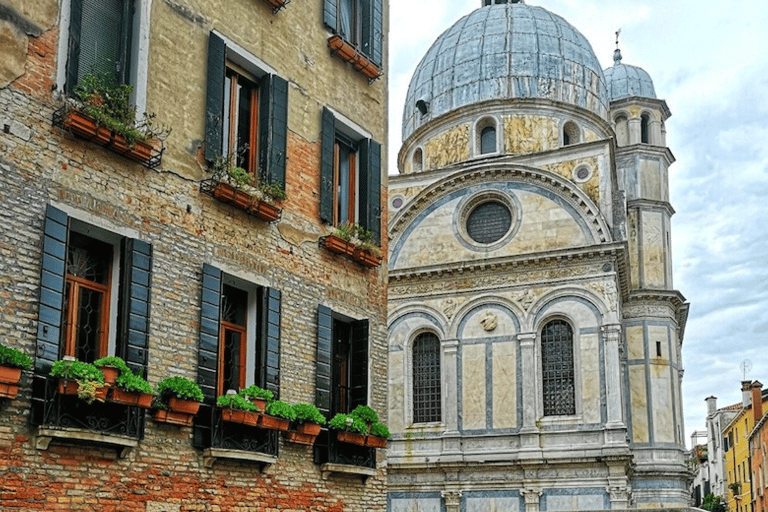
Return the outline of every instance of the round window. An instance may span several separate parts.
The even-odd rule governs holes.
[[[510,230],[512,223],[512,214],[508,206],[500,201],[492,200],[477,205],[470,213],[467,218],[466,225],[466,231],[470,238],[477,243],[486,244],[491,244],[503,238]]]

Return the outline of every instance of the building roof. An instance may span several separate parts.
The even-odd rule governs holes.
[[[609,95],[610,101],[614,101],[629,97],[635,97],[656,98],[654,86],[649,74],[642,68],[621,63],[622,58],[620,50],[616,49],[614,53],[614,65],[604,70],[604,74]]]
[[[580,32],[562,18],[540,7],[517,3],[487,5],[460,19],[439,37],[416,67],[408,89],[403,116],[403,140],[431,119],[464,106],[488,100],[522,98],[544,98],[577,106],[607,118],[609,98],[602,69],[589,42]]]

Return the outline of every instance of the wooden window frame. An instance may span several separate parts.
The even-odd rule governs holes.
[[[224,155],[232,155],[237,163],[241,149],[236,147],[238,136],[238,127],[239,101],[238,86],[242,84],[242,79],[253,84],[250,95],[249,130],[247,141],[248,146],[247,161],[243,167],[252,175],[258,176],[259,132],[259,104],[260,100],[259,81],[255,76],[228,60],[225,71],[225,88],[228,81],[229,88],[228,92],[229,104],[224,106],[224,111],[226,116],[224,129],[227,135],[224,144],[223,151]]]
[[[333,168],[333,186],[334,194],[333,225],[337,226],[346,222],[353,224],[358,223],[357,214],[358,194],[357,171],[357,148],[353,143],[345,141],[339,138],[338,133],[334,143]],[[341,208],[342,208],[340,194],[341,194],[340,185],[342,176],[341,173],[341,149],[342,145],[349,149],[349,157],[348,161],[349,177],[347,187],[347,197],[348,199],[346,221],[342,221]]]
[[[66,275],[66,316],[63,353],[64,356],[77,356],[77,333],[79,329],[79,318],[78,314],[81,288],[100,293],[101,297],[99,325],[99,333],[96,358],[107,356],[108,349],[110,309],[109,310],[111,285],[111,266],[107,284],[101,284],[69,274]]]
[[[243,326],[222,320],[220,324],[220,330],[218,352],[218,366],[217,391],[218,395],[223,395],[227,390],[223,389],[224,379],[224,370],[226,365],[225,350],[225,345],[227,334],[233,332],[240,335],[240,339],[239,356],[241,361],[239,374],[237,378],[238,384],[238,389],[244,388],[246,383],[248,338],[247,326]]]

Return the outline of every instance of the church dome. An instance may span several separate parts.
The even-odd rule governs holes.
[[[403,117],[403,140],[407,139],[418,128],[429,120],[464,106],[489,100],[521,98],[539,98],[553,100],[583,108],[605,119],[610,105],[602,69],[587,39],[564,19],[540,7],[517,3],[487,5],[462,18],[438,38],[415,69],[407,94]]]
[[[609,97],[611,101],[617,100],[629,97],[635,97],[656,98],[654,86],[649,74],[641,68],[621,63],[622,57],[618,48],[614,53],[614,65],[604,71]]]

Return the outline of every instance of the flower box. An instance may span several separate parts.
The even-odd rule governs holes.
[[[386,448],[387,444],[387,439],[371,435],[367,435],[365,439],[365,445],[370,447],[379,448]]]
[[[13,399],[17,396],[19,390],[19,386],[17,385],[5,383],[0,383],[0,398],[4,398]]]
[[[120,369],[110,366],[101,366],[100,369],[104,375],[105,383],[111,386],[114,386],[117,378],[120,372]]]
[[[259,421],[259,416],[256,412],[227,408],[221,408],[222,419],[225,421],[244,424],[251,426],[256,426]]]
[[[79,384],[76,380],[64,379],[59,379],[57,392],[61,395],[78,395]],[[101,401],[103,402],[106,398],[109,387],[105,385],[96,389],[96,395],[95,400]]]
[[[129,392],[117,387],[112,387],[110,395],[110,401],[121,404],[134,406],[138,406],[144,408],[148,408],[151,406],[153,395],[146,393]]]
[[[268,222],[272,222],[280,218],[282,210],[276,206],[271,204],[240,189],[237,189],[228,183],[222,182],[217,182],[213,188],[212,192],[215,199],[225,203],[230,204],[259,218]]]
[[[334,35],[328,39],[328,44],[331,51],[345,61],[350,63],[355,69],[363,74],[370,80],[374,80],[379,78],[381,74],[379,68],[356,50],[352,45],[347,42],[339,35]]]
[[[275,430],[282,431],[287,431],[290,425],[290,420],[284,418],[280,418],[264,414],[259,415],[259,426],[262,428]]]
[[[294,431],[288,431],[283,434],[286,440],[293,443],[311,446],[314,445],[315,441],[321,430],[321,425],[316,423],[306,422],[305,423],[297,424]]]
[[[171,410],[157,409],[154,412],[153,417],[156,422],[185,426],[192,426],[194,418],[194,414],[190,414],[181,412],[176,412]]]
[[[0,383],[11,384],[17,384],[20,380],[22,370],[20,368],[16,368],[7,366],[0,366]]]
[[[174,397],[168,398],[168,406],[171,411],[178,413],[188,414],[194,416],[198,411],[200,407],[200,401],[181,399]]]
[[[366,250],[358,246],[352,242],[344,239],[335,234],[330,234],[320,239],[323,247],[334,253],[343,255],[367,268],[373,268],[381,265],[381,257],[377,256]]]
[[[337,441],[364,446],[366,445],[365,441],[367,436],[360,434],[351,432],[341,431],[337,431]]]
[[[290,0],[265,0],[265,2],[271,6],[274,14],[277,12],[288,4]]]

